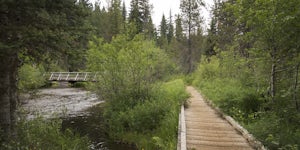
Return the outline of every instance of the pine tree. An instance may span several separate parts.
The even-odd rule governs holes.
[[[127,16],[127,11],[125,3],[125,1],[123,1],[122,6],[122,17],[124,22],[126,22]]]
[[[167,22],[165,18],[165,15],[163,14],[160,26],[160,36],[165,38],[167,35],[167,30],[168,32],[167,26]]]
[[[198,25],[199,23],[200,25],[200,6],[203,5],[202,1],[192,0],[182,0],[180,4],[180,8],[182,12],[183,19],[183,23],[186,28],[188,37],[188,41],[187,46],[188,44],[188,49],[185,61],[186,65],[186,73],[191,73],[193,70],[192,51],[192,43],[191,38],[193,31],[195,31]]]
[[[162,49],[166,49],[167,45],[168,45],[167,36],[168,28],[167,30],[168,25],[167,27],[167,22],[165,18],[165,16],[163,13],[161,22],[160,27],[160,35],[158,41],[158,47],[159,45]]]
[[[182,41],[184,36],[183,35],[183,30],[181,16],[179,15],[177,15],[177,17],[175,21],[176,26],[174,27],[176,27],[175,30],[175,36],[178,41]]]
[[[138,0],[132,0],[130,4],[131,9],[130,7],[129,19],[129,23],[133,24],[137,30],[136,32],[138,32],[135,34],[141,33],[143,31],[143,27],[142,25],[143,23],[141,19],[141,14],[139,10]]]
[[[153,23],[152,18],[150,17],[148,22],[147,23],[145,27],[145,31],[143,32],[145,32],[145,36],[149,39],[157,39],[155,38],[156,34],[155,36],[155,30],[156,30]]]
[[[167,36],[168,42],[170,45],[172,38],[173,40],[174,34],[174,28],[172,16],[171,9],[170,11],[169,18],[168,27],[168,31]]]
[[[119,0],[111,0],[111,5],[108,12],[109,18],[109,24],[111,25],[107,26],[110,28],[110,39],[114,36],[120,33],[123,27],[123,19],[121,7],[121,1]]]
[[[150,15],[151,9],[151,7],[148,0],[132,0],[130,4],[131,8],[129,15],[129,23],[130,23],[134,24],[137,30],[137,33],[135,34],[141,33],[145,33],[147,26],[149,26],[151,18],[151,13]]]
[[[79,32],[86,32],[83,27],[85,22],[86,14],[80,4],[73,0],[55,1],[48,0],[40,1],[26,1],[12,0],[8,1],[1,1],[0,4],[1,11],[0,16],[1,20],[0,25],[0,75],[0,127],[7,141],[9,136],[14,132],[15,113],[17,102],[17,76],[18,66],[20,65],[19,54],[22,54],[33,58],[37,61],[44,58],[45,55],[53,57],[66,53],[66,51],[72,48],[74,39],[83,34]]]

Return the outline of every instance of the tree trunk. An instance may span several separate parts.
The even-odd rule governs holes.
[[[4,134],[4,139],[9,139],[13,134],[14,136],[15,117],[15,113],[18,96],[17,98],[17,77],[18,61],[18,57],[16,52],[8,52],[6,53],[0,53],[0,127],[2,131]]]
[[[191,38],[189,35],[188,43],[188,47],[187,62],[188,67],[187,74],[193,73],[192,72],[193,68],[192,70],[193,65],[192,58],[192,45]]]
[[[190,6],[192,5],[190,4],[189,5],[189,11],[188,16],[189,14],[188,27],[188,50],[187,59],[187,63],[188,67],[187,74],[190,74],[192,71],[192,45],[191,36],[192,24],[191,11],[190,13],[191,9]],[[190,3],[190,0],[189,2]]]
[[[276,77],[276,64],[274,63],[273,62],[271,72],[270,87],[270,91],[271,99],[274,104],[275,101],[275,97],[276,91],[275,87]]]
[[[300,110],[299,107],[298,101],[297,98],[298,84],[298,76],[300,64],[299,62],[296,67],[295,77],[294,88],[293,100],[295,101],[296,109],[298,112]]]

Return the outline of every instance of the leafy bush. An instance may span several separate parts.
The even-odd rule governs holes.
[[[152,86],[150,94],[150,98],[145,100],[145,102],[137,104],[136,106],[127,109],[123,111],[118,111],[112,110],[111,105],[115,105],[113,103],[109,103],[109,105],[106,109],[105,117],[108,121],[107,123],[110,130],[109,132],[112,137],[116,139],[121,139],[126,142],[135,143],[139,149],[175,149],[177,141],[177,132],[178,118],[179,110],[180,106],[188,96],[188,95],[185,91],[184,81],[180,80],[177,80],[163,84],[159,84]]]
[[[106,100],[106,107],[104,115],[109,134],[111,138],[131,143],[135,143],[139,149],[175,149],[176,145],[179,106],[187,96],[183,80],[177,80],[163,84],[156,83],[165,79],[168,75],[172,73],[175,67],[171,62],[165,53],[161,49],[157,48],[153,42],[145,40],[143,36],[139,35],[129,41],[125,35],[120,35],[112,39],[111,43],[104,43],[102,39],[97,39],[90,43],[91,47],[88,52],[88,67],[89,71],[98,72],[98,81],[94,86],[95,90]]]
[[[269,148],[272,149],[295,150],[299,148],[300,143],[299,138],[300,140],[300,135],[299,122],[296,121],[298,118],[298,121],[300,116],[299,114],[294,116],[295,122],[290,122],[280,117],[277,114],[269,112],[268,113],[264,113],[260,114],[258,118],[256,118],[256,121],[251,123],[251,124],[246,125],[247,129],[252,133]]]
[[[41,87],[46,84],[46,80],[43,75],[45,71],[44,70],[42,66],[36,66],[28,64],[24,64],[19,70],[18,75],[19,80],[18,84],[18,88],[23,91],[27,91],[36,89],[40,87]]]
[[[104,43],[102,39],[96,39],[90,43],[90,48],[88,52],[88,71],[98,72],[98,82],[96,85],[96,91],[107,101],[115,101],[116,109],[125,102],[132,107],[141,102],[148,97],[151,83],[163,78],[170,73],[171,73],[174,66],[163,51],[156,47],[154,43],[151,41],[144,40],[143,36],[138,35],[132,40],[128,40],[126,36],[120,35],[112,39],[111,43]],[[123,99],[123,102],[118,100]]]
[[[18,122],[17,129],[18,134],[17,138],[6,145],[2,145],[2,148],[7,149],[39,149],[52,150],[56,149],[67,150],[80,150],[89,149],[89,142],[87,137],[81,137],[77,134],[68,129],[64,131],[61,130],[61,120],[43,120],[42,118],[38,118],[33,120],[27,121],[23,120]]]

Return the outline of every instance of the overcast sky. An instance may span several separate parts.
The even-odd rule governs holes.
[[[162,14],[165,14],[165,18],[169,18],[170,9],[171,10],[174,22],[174,15],[180,13],[180,0],[149,0],[149,3],[153,5],[152,16],[153,21],[156,26],[159,26],[160,23],[162,18]],[[205,23],[204,29],[205,27],[206,29],[208,25],[210,20],[210,14],[208,9],[210,9],[213,3],[213,0],[204,0],[204,1],[206,4],[206,8],[202,8],[201,16],[203,16]],[[127,8],[127,12],[129,12],[130,8],[130,1],[132,0],[124,0]],[[106,4],[107,0],[90,0],[90,2],[100,1],[101,4],[105,6],[106,6]]]

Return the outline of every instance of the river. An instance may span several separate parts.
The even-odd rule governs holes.
[[[62,125],[62,129],[69,128],[79,133],[83,136],[88,136],[92,143],[89,149],[96,150],[130,150],[135,149],[133,146],[114,142],[109,139],[104,126],[103,121],[103,107],[104,101],[100,100],[97,95],[91,92],[78,88],[49,88],[45,89],[41,89],[33,96],[26,95],[22,95],[21,106],[22,111],[27,114],[27,118],[30,119],[34,118],[38,115],[48,119],[58,117],[63,119]]]

